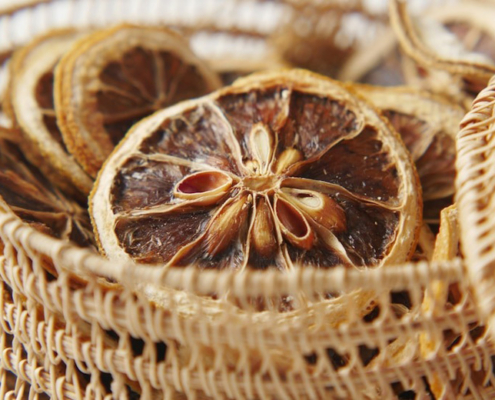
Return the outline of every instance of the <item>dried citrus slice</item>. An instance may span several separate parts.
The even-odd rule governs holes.
[[[0,206],[4,211],[12,212],[36,229],[53,237],[71,241],[80,246],[86,247],[94,245],[94,236],[92,232],[91,225],[87,211],[77,203],[67,198],[50,184],[41,173],[27,162],[22,153],[14,144],[0,138]]]
[[[408,87],[387,88],[375,86],[355,84],[351,86],[375,106],[381,110],[401,136],[415,163],[422,186],[424,206],[424,215],[428,222],[438,222],[439,214],[443,204],[451,202],[454,193],[455,165],[456,152],[455,147],[455,137],[458,131],[459,124],[464,115],[464,109],[452,103],[442,96],[434,95],[424,91]]]
[[[282,270],[307,265],[325,268],[340,264],[351,266],[374,266],[406,260],[415,249],[421,218],[421,200],[418,179],[410,157],[397,134],[381,119],[376,111],[337,82],[303,70],[288,70],[258,74],[236,81],[234,85],[194,101],[189,101],[158,112],[134,126],[105,164],[90,198],[90,207],[96,233],[103,251],[110,258],[179,266],[195,264],[203,268],[267,268],[273,266]]]
[[[161,108],[182,100],[206,94],[220,86],[219,78],[200,60],[190,51],[187,42],[180,36],[172,31],[161,28],[143,27],[128,25],[122,25],[89,35],[73,45],[71,50],[64,56],[57,67],[55,81],[55,100],[58,122],[68,148],[77,160],[90,175],[94,177],[111,151],[135,122]]]
[[[436,239],[433,257],[433,261],[448,261],[462,256],[460,248],[458,212],[456,204],[442,210],[441,215],[440,229]],[[425,359],[445,351],[452,352],[454,347],[466,340],[477,342],[486,330],[485,326],[476,322],[469,325],[469,333],[450,329],[446,326],[443,332],[443,337],[431,337],[425,333],[420,335],[419,339],[421,354]],[[422,306],[423,312],[438,315],[444,315],[445,311],[467,300],[458,282],[448,285],[443,280],[433,280],[426,290]],[[450,374],[450,381],[437,373],[433,373],[428,378],[429,387],[435,398],[457,398],[465,389],[464,385],[465,373]],[[487,374],[487,369],[492,367],[475,368],[471,366],[469,373],[474,385],[481,385]]]
[[[408,13],[407,3],[399,0],[391,0],[390,5],[390,13],[391,23],[397,35],[403,50],[420,65],[432,69],[446,72],[457,78],[456,84],[463,85],[467,92],[476,93],[486,85],[488,81],[495,72],[495,62],[493,48],[495,33],[491,16],[495,8],[491,5],[474,2],[464,2],[460,4],[429,11],[427,15],[416,18]]]
[[[50,168],[52,181],[62,188],[70,192],[78,191],[87,195],[91,189],[93,181],[77,163],[67,150],[62,140],[61,134],[56,122],[53,97],[54,73],[55,67],[62,56],[70,47],[75,40],[81,36],[80,32],[69,30],[61,30],[52,32],[35,40],[30,44],[16,52],[10,65],[12,77],[9,86],[5,102],[7,112],[13,113],[11,117],[15,127],[21,128],[24,134],[31,144],[31,149],[37,152],[29,154],[30,161],[46,170],[46,163]]]

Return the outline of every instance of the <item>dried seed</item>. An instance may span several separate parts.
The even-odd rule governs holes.
[[[287,148],[279,155],[277,165],[276,163],[275,173],[278,174],[282,173],[294,164],[302,160],[303,156],[302,152],[294,148]]]
[[[274,254],[277,249],[277,241],[275,235],[274,225],[272,213],[266,202],[265,198],[260,198],[257,206],[255,219],[251,235],[252,243],[256,251],[264,257],[268,257]]]
[[[273,153],[273,136],[271,132],[267,126],[261,123],[257,123],[252,127],[250,134],[250,146],[255,160],[258,164],[261,169],[257,173],[265,174],[271,161]]]
[[[174,190],[174,196],[186,200],[195,200],[199,199],[201,204],[207,205],[216,203],[220,199],[226,195],[232,185],[233,181],[231,177],[225,173],[218,171],[202,171],[187,176],[177,183]]]
[[[301,212],[295,207],[292,204],[278,196],[276,196],[275,203],[275,215],[283,236],[292,244],[300,248],[308,250],[312,247],[314,240],[314,234],[308,222]]]
[[[206,236],[206,251],[211,257],[215,257],[227,248],[237,236],[239,232],[245,223],[248,216],[252,199],[251,195],[243,194],[232,201],[225,206],[221,208],[208,224]]]
[[[338,233],[346,230],[346,216],[344,211],[335,200],[321,193],[309,190],[304,190],[284,188],[283,191],[286,196],[285,198],[292,204],[306,213],[317,223],[334,232]]]

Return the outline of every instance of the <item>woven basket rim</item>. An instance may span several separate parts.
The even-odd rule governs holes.
[[[60,261],[55,265],[61,265],[64,271],[83,276],[104,277],[120,283],[129,288],[134,289],[142,284],[148,284],[182,290],[199,295],[207,295],[213,292],[220,294],[234,291],[251,296],[264,295],[271,296],[301,293],[309,295],[315,291],[322,293],[327,292],[338,292],[345,288],[350,291],[358,289],[369,290],[380,288],[394,290],[404,290],[410,288],[412,284],[425,285],[432,280],[442,280],[448,283],[454,282],[465,275],[465,263],[459,258],[449,261],[427,262],[429,261],[409,262],[376,268],[353,269],[340,265],[327,270],[312,267],[296,268],[283,273],[275,270],[254,271],[218,270],[201,270],[191,265],[186,268],[176,268],[162,269],[158,266],[141,265],[130,262],[121,262],[111,261],[89,249],[81,248],[69,242],[54,238],[36,230],[22,221],[16,215],[0,210],[0,228],[12,242],[25,241],[34,251]]]

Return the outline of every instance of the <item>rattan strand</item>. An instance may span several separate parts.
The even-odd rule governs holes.
[[[181,375],[180,371],[174,371],[163,362],[157,363],[135,359],[133,364],[125,363],[131,356],[125,350],[91,345],[88,338],[84,340],[66,333],[66,329],[57,322],[53,316],[47,324],[44,320],[33,325],[32,316],[27,309],[21,310],[14,303],[4,302],[3,306],[7,330],[4,326],[4,331],[10,333],[23,332],[15,335],[26,348],[32,346],[32,342],[37,342],[41,346],[37,353],[46,354],[53,364],[57,364],[61,361],[67,363],[73,360],[82,372],[87,373],[94,369],[106,372],[110,371],[127,375],[132,381],[141,378],[141,384],[149,384],[155,389],[167,390],[174,382],[174,377]],[[486,344],[482,341],[478,346],[452,354],[446,359],[434,357],[424,362],[417,362],[397,367],[405,377],[416,375],[410,369],[420,372],[426,368],[433,370],[443,366],[445,372],[445,364],[450,364],[450,369],[455,370],[461,366],[486,363],[490,355],[486,350]],[[45,382],[50,380],[43,368],[37,367],[35,372],[30,364],[22,364],[23,371],[18,371],[14,365],[18,364],[12,351],[8,350],[4,355],[4,368],[20,373],[30,382],[36,383],[41,390],[49,391],[50,385]],[[221,377],[225,372],[219,371],[207,377],[208,385],[202,388],[205,377],[196,376],[200,373],[192,371],[187,381],[193,387],[212,390],[221,393],[226,384]],[[398,372],[394,366],[376,371],[367,371],[365,376],[353,382],[357,388],[372,385],[380,379],[394,378]],[[345,391],[345,381],[343,377],[336,375],[332,377],[320,376],[316,378],[307,377],[312,388],[319,387],[324,391],[324,385],[335,385]],[[68,398],[76,398],[71,384],[64,382],[58,393],[62,390]],[[300,382],[294,385],[299,395],[305,394],[306,386]],[[241,386],[233,390],[246,394],[250,389]],[[159,379],[142,379],[142,377],[155,377],[159,375]],[[265,390],[270,391],[269,385]],[[53,327],[58,324],[58,329]],[[177,389],[182,388],[183,383]]]
[[[356,289],[374,289],[378,287],[385,289],[402,290],[410,289],[414,285],[425,286],[433,280],[440,279],[447,283],[456,282],[465,275],[461,260],[446,262],[406,264],[379,270],[358,271],[339,267],[326,271],[309,268],[296,268],[282,275],[274,271],[260,272],[252,271],[241,274],[234,271],[200,271],[194,268],[186,269],[177,268],[164,271],[158,268],[123,263],[118,265],[90,252],[52,238],[31,229],[14,216],[5,213],[0,215],[0,228],[9,242],[25,246],[37,253],[42,253],[57,261],[56,265],[67,271],[82,275],[92,275],[103,276],[123,283],[128,287],[133,288],[136,282],[153,284],[178,289],[183,289],[199,295],[203,295],[214,292],[220,294],[234,291],[237,296],[246,298],[259,295],[272,296],[290,293],[304,293],[308,295],[314,292],[349,292]]]
[[[459,132],[457,167],[458,172],[457,185],[457,200],[459,207],[462,243],[467,263],[469,276],[474,283],[473,289],[479,306],[490,319],[491,330],[495,333],[495,247],[495,221],[494,217],[495,207],[493,200],[495,189],[494,171],[495,159],[493,153],[495,125],[494,107],[495,103],[495,81],[493,77],[487,86],[477,97],[473,104],[471,111],[466,115],[461,124],[464,128]]]
[[[231,344],[230,336],[235,334],[236,340],[243,338],[248,342],[254,341],[249,336],[249,331],[252,321],[246,313],[240,313],[234,308],[224,312],[227,316],[213,323],[206,321],[200,313],[190,316],[187,321],[174,318],[169,310],[158,308],[149,309],[149,304],[127,291],[123,291],[119,288],[112,290],[95,283],[91,287],[91,291],[84,289],[74,290],[64,303],[64,290],[58,282],[45,282],[32,276],[23,276],[25,269],[21,267],[15,267],[6,271],[7,263],[4,258],[0,272],[4,281],[24,295],[32,298],[54,312],[61,313],[68,319],[81,318],[87,321],[97,320],[102,326],[119,331],[127,331],[136,336],[146,336],[156,340],[179,339],[184,336],[180,333],[187,329],[192,329],[191,339],[207,345],[218,343]],[[469,325],[479,320],[476,309],[466,302],[442,315],[424,314],[421,319],[402,320],[390,318],[380,328],[380,332],[387,340],[405,332],[406,328],[417,331],[436,333],[442,329],[455,328],[461,314]],[[288,319],[279,316],[279,325],[284,324],[277,336],[277,330],[273,325],[273,316],[264,320],[258,320],[258,330],[263,333],[263,343],[267,346],[279,343],[286,328],[294,329],[294,338],[304,334],[308,340],[319,345],[327,344],[324,339],[330,334],[324,331],[308,333],[297,331],[314,322],[303,317]],[[441,269],[425,269],[426,275],[416,271],[414,279],[408,278],[388,281],[386,269],[381,276],[384,292],[412,289],[415,285],[423,287],[435,280],[442,280],[446,282],[455,282],[452,266],[445,272]],[[357,323],[331,333],[341,341],[344,337],[352,343],[359,343],[365,330],[371,335],[378,327]],[[32,238],[40,235],[46,240],[60,243],[27,227],[18,221],[13,225],[26,234],[13,235],[27,241],[21,242],[14,241],[18,250],[29,249]],[[350,291],[360,287],[362,274],[358,274],[356,281],[349,279],[339,287]],[[129,321],[127,313],[127,304],[132,304],[132,308],[137,310],[138,319]],[[106,296],[109,301],[102,306],[101,299]],[[62,281],[68,277],[60,271]],[[285,293],[269,291],[269,295]],[[100,263],[107,263],[103,259],[96,257]],[[293,343],[297,350],[301,349],[300,345]],[[139,326],[141,330],[135,330],[134,323]],[[67,251],[82,252],[77,249],[71,249]],[[53,250],[54,247],[47,246],[45,249]],[[63,267],[68,267],[71,263],[64,263]],[[335,290],[330,285],[327,291]],[[13,239],[12,234],[5,237]],[[320,311],[324,314],[325,310],[321,307]],[[398,272],[393,277],[401,276]],[[84,270],[86,276],[89,270]],[[8,246],[5,253],[9,253]],[[248,279],[246,284],[252,283]],[[399,270],[404,267],[398,266]]]
[[[13,290],[43,305],[48,309],[63,315],[69,321],[81,318],[87,321],[97,321],[104,327],[113,329],[117,332],[130,332],[134,335],[149,339],[151,334],[155,336],[160,327],[171,329],[162,339],[184,339],[184,331],[205,333],[205,329],[172,318],[173,310],[166,312],[160,309],[149,311],[149,304],[141,303],[128,293],[117,290],[112,295],[105,289],[113,310],[106,311],[100,307],[105,294],[99,293],[95,282],[90,291],[83,289],[76,290],[64,301],[64,287],[68,285],[66,273],[62,273],[57,282],[45,282],[41,279],[36,279],[30,269],[30,259],[34,259],[37,252],[33,248],[31,258],[20,256],[25,250],[30,248],[29,244],[32,237],[37,235],[20,223],[3,225],[9,233],[4,239],[6,243],[5,253],[7,258],[3,260],[1,274],[4,280]],[[468,364],[478,361],[482,354],[486,359],[490,353],[486,349],[486,343],[481,341],[477,350],[463,349],[460,353],[434,356],[427,361],[409,362],[399,368],[395,366],[374,371],[368,371],[361,376],[353,378],[350,384],[345,375],[337,374],[328,377],[320,376],[316,379],[306,378],[306,383],[296,391],[303,394],[308,386],[324,388],[328,384],[339,387],[356,389],[382,380],[387,381],[401,378],[406,382],[418,377],[426,371],[454,371],[460,368],[466,369]],[[422,320],[413,323],[404,321],[394,328],[392,323],[384,324],[378,329],[381,335],[377,335],[377,327],[368,327],[368,333],[359,325],[354,329],[343,329],[341,335],[336,332],[322,332],[321,342],[307,334],[305,338],[299,340],[303,343],[310,343],[314,347],[322,348],[337,344],[341,346],[344,342],[351,347],[363,342],[364,337],[373,337],[382,343],[395,335],[408,335],[412,337],[418,332],[431,330],[431,334],[437,334],[447,328],[465,327],[478,319],[472,308],[470,317],[469,307],[461,307],[455,313],[434,317],[432,321]],[[233,333],[237,343],[255,343],[263,348],[278,345],[282,347],[289,346],[297,351],[298,340],[294,337],[288,338],[287,332],[270,340],[269,332],[258,333],[258,339],[262,337],[262,342],[247,336],[244,340],[242,333],[238,328],[233,332],[224,327],[225,331],[226,344],[232,343],[228,339]],[[151,368],[150,364],[140,363],[141,372],[139,376],[152,376],[154,372],[163,378],[168,376],[175,388],[180,390],[184,384],[181,380],[176,381],[177,376],[187,379],[188,385],[201,385],[201,388],[211,390],[212,383],[204,385],[204,377],[195,379],[194,374],[184,378],[184,372],[166,374],[165,364],[160,368]],[[130,378],[135,377],[131,370],[121,371],[114,365],[119,365],[120,359],[115,360],[107,355],[106,360],[114,360],[107,364],[95,362],[99,350],[95,350],[94,359],[77,360],[86,365],[92,365],[99,370],[125,374]],[[209,334],[190,338],[185,343],[198,344],[205,344],[204,338],[210,338],[211,342],[206,341],[206,344],[220,344],[219,329],[213,329]],[[70,350],[75,348],[69,344],[65,345],[63,339],[56,353],[70,359],[80,352],[70,356]],[[129,321],[129,303],[135,310],[134,314],[148,317],[137,321],[140,329],[135,330],[135,320]],[[17,248],[16,260],[23,260],[27,265],[20,266],[10,264],[8,255],[14,252]],[[225,384],[224,379],[219,378],[214,385],[217,391],[221,391]],[[124,360],[132,359],[131,355],[120,353]],[[266,383],[266,390],[276,389]],[[14,247],[9,244],[8,238],[16,245]],[[156,325],[156,321],[163,321],[162,325]],[[178,322],[182,322],[181,326],[173,324]],[[19,234],[15,234],[16,230],[12,226],[19,230]],[[202,322],[199,315],[197,323]],[[272,336],[274,331],[270,323]],[[308,348],[307,344],[301,351]],[[221,377],[223,373],[216,372]],[[389,329],[389,336],[385,334]],[[39,343],[46,342],[46,338]],[[242,388],[237,389],[244,393]],[[103,329],[100,335],[104,335]],[[246,393],[250,390],[248,386]]]

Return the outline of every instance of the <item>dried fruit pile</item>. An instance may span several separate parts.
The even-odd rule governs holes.
[[[92,31],[63,30],[49,33],[15,52],[10,62],[11,77],[2,101],[5,124],[0,131],[0,208],[14,213],[40,231],[80,246],[98,247],[107,258],[154,265],[158,268],[261,269],[330,268],[340,264],[350,268],[380,267],[412,260],[458,256],[455,222],[441,228],[438,242],[434,245],[442,208],[453,214],[455,146],[454,139],[468,103],[495,71],[493,26],[481,17],[491,5],[472,2],[430,13],[431,22],[408,15],[405,2],[391,0],[390,9],[391,26],[397,35],[387,35],[385,42],[357,49],[337,68],[333,59],[331,69],[343,82],[297,68],[258,72],[222,88],[220,76],[190,50],[186,39],[169,29],[127,25]],[[285,31],[285,38],[295,38]]]

